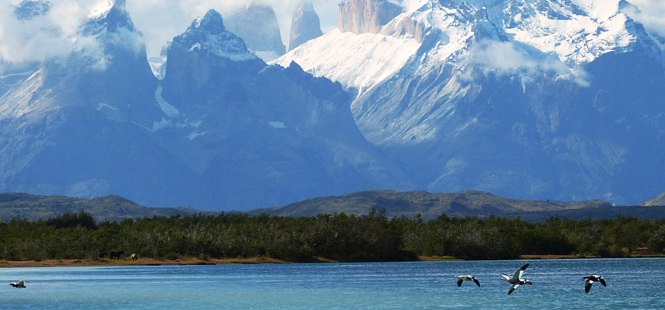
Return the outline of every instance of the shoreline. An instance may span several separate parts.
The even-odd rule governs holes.
[[[338,261],[322,258],[315,258],[314,260],[305,262],[289,261],[265,257],[254,257],[256,258],[214,259],[203,260],[198,258],[186,258],[171,260],[160,260],[152,258],[142,258],[135,262],[127,258],[117,260],[105,259],[62,259],[37,261],[33,260],[29,261],[14,261],[0,260],[0,268],[41,267],[88,267],[119,266],[163,266],[186,265],[215,265],[238,264],[276,264],[299,263],[341,263]],[[517,259],[524,260],[540,260],[563,259],[598,259],[602,257],[590,256],[566,255],[522,255]],[[427,256],[420,256],[417,261],[462,261],[463,259],[453,257]],[[634,255],[623,258],[663,258],[665,255]]]
[[[152,258],[142,258],[137,261],[132,261],[128,258],[113,260],[105,258],[101,259],[60,259],[36,261],[35,260],[25,261],[14,261],[0,260],[0,268],[35,267],[88,267],[97,266],[101,267],[106,266],[156,266],[179,265],[211,265],[234,264],[257,264],[280,263],[289,263],[291,262],[265,257],[258,257],[256,258],[232,259],[212,259],[204,260],[196,258],[187,258],[171,260],[160,260]]]

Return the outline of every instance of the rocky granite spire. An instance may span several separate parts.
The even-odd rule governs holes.
[[[260,4],[250,3],[243,9],[237,12],[226,19],[226,25],[228,30],[241,37],[245,42],[248,48],[260,57],[267,61],[283,55],[287,50],[282,41],[279,27],[275,13],[272,7]]]
[[[364,33],[368,32],[373,33],[378,33],[382,27],[392,20],[402,12],[402,7],[386,0],[344,0],[339,4],[338,23],[338,29],[343,32]]]
[[[320,21],[318,16],[310,2],[305,2],[294,10],[291,27],[290,34],[289,50],[293,50],[300,45],[310,40],[321,36],[323,33],[320,27]]]

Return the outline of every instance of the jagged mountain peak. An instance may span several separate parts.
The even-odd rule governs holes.
[[[226,30],[221,14],[214,10],[209,10],[203,18],[199,18],[195,19],[185,32],[173,39],[173,43],[191,52],[204,52],[235,61],[253,60],[258,58],[250,52],[242,39],[236,35]]]
[[[78,29],[78,37],[82,38],[79,49],[87,52],[91,58],[100,59],[96,66],[103,69],[107,67],[110,62],[114,61],[119,61],[119,54],[131,54],[135,58],[147,58],[145,55],[145,40],[142,33],[136,29],[129,13],[126,9],[126,5],[125,0],[110,0],[91,10],[87,17],[81,24]],[[98,46],[90,46],[90,40],[85,40],[85,38],[93,38]]]
[[[205,29],[206,31],[213,32],[221,32],[227,29],[224,27],[222,15],[215,10],[211,9],[205,14],[203,18],[197,18],[190,27],[201,28]]]

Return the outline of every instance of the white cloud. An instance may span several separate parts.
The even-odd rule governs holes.
[[[638,10],[627,10],[623,12],[630,16],[630,17],[643,24],[648,31],[665,36],[665,1],[659,0],[626,0],[631,4],[635,5]],[[603,18],[615,14],[618,8],[620,0],[573,0],[573,2],[585,9],[594,17]]]
[[[52,7],[45,16],[37,16],[28,20],[18,20],[14,15],[14,6],[21,1],[14,1],[0,0],[0,58],[7,62],[18,63],[42,61],[56,57],[61,57],[67,55],[75,48],[90,47],[91,40],[78,40],[76,33],[77,28],[81,21],[92,5],[99,2],[99,0],[75,0],[51,1]]]
[[[524,49],[511,42],[500,42],[488,40],[484,40],[474,45],[469,52],[468,62],[474,70],[478,70],[485,75],[492,73],[500,75],[513,76],[521,77],[523,83],[528,82],[532,77],[547,74],[554,74],[558,78],[571,80],[582,86],[587,86],[588,82],[586,81],[584,72],[577,72],[553,56],[549,57],[543,53],[531,54]],[[466,78],[471,78],[471,72],[467,72]]]
[[[648,31],[664,36],[665,36],[665,1],[659,0],[630,0],[628,1],[638,7],[638,11],[633,11],[633,10],[626,12],[630,17],[643,24]]]

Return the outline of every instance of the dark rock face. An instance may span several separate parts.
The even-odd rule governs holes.
[[[339,4],[338,23],[337,28],[343,32],[352,32],[357,34],[364,33],[378,33],[381,29],[381,27],[385,25],[402,12],[401,7],[386,0],[344,0]]]
[[[290,34],[289,50],[292,50],[304,43],[310,40],[321,36],[323,33],[320,27],[320,21],[318,16],[310,2],[305,2],[294,10],[291,27]]]
[[[275,13],[272,7],[258,4],[251,3],[241,10],[226,19],[225,23],[228,30],[242,38],[250,50],[256,53],[263,52],[274,53],[274,58],[282,55],[287,51],[282,41],[279,27]]]

